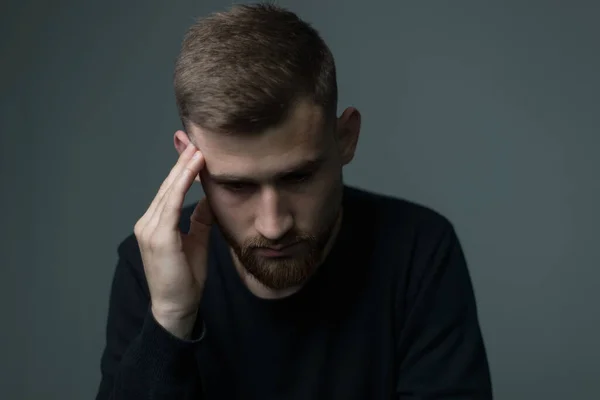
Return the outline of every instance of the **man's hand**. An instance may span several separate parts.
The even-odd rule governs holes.
[[[208,245],[210,227],[212,223],[212,214],[205,197],[198,203],[192,215],[189,233],[184,235],[178,228],[185,195],[204,165],[203,155],[191,144],[181,154],[176,164],[161,186],[156,196],[146,212],[135,224],[134,233],[138,242],[150,292],[152,313],[157,322],[174,335],[181,338],[188,338],[191,333],[202,294],[206,277]]]

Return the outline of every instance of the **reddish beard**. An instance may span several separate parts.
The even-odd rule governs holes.
[[[224,236],[243,268],[259,282],[270,289],[281,290],[299,286],[307,281],[317,268],[322,260],[324,251],[338,218],[334,218],[325,228],[315,235],[298,232],[289,233],[284,240],[272,241],[261,236],[250,239],[241,244],[235,241],[229,233],[221,229]],[[268,257],[260,256],[256,250],[261,248],[291,245],[290,244],[300,243],[301,251],[293,256],[281,257]]]

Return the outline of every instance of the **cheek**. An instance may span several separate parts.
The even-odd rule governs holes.
[[[236,240],[240,241],[246,237],[246,232],[248,229],[248,219],[244,211],[244,207],[237,205],[233,205],[230,198],[219,189],[212,187],[205,191],[213,213],[217,222],[223,230],[227,231],[229,235],[233,236]]]
[[[219,224],[224,225],[228,225],[232,217],[231,208],[224,201],[222,194],[211,185],[209,184],[204,186],[204,191],[211,208],[212,212],[216,219]]]
[[[296,204],[296,221],[299,228],[304,231],[314,232],[323,228],[323,226],[328,225],[333,216],[337,213],[340,199],[341,187],[340,180],[330,177],[327,179],[323,179],[311,186],[311,189],[300,198]]]

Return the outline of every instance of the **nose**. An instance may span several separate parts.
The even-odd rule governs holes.
[[[255,229],[264,237],[270,240],[277,240],[283,238],[288,231],[293,227],[293,218],[284,198],[279,194],[275,188],[267,188],[262,191],[259,202],[255,223]]]

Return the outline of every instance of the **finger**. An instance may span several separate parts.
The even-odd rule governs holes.
[[[191,143],[189,143],[185,150],[181,153],[175,165],[174,165],[166,179],[163,182],[156,196],[162,198],[162,197],[172,183],[177,177],[180,173],[183,168],[187,165],[197,150],[195,146]]]
[[[204,159],[201,152],[197,151],[173,182],[164,196],[157,209],[158,223],[162,227],[173,229],[177,229],[178,227],[184,200],[186,195],[194,181],[194,177],[198,174],[204,165]]]
[[[210,238],[210,232],[214,218],[208,201],[205,196],[197,204],[190,218],[190,227],[187,235],[184,235],[184,240],[188,253],[193,260],[198,260],[205,259],[208,249]],[[206,274],[206,270],[203,263],[199,262],[191,262],[192,271],[197,281],[201,282],[201,276]]]
[[[196,149],[191,142],[180,155],[176,164],[172,168],[169,174],[163,182],[145,214],[142,218],[146,224],[153,218],[163,199],[164,195],[168,190],[172,183],[180,173],[184,165],[189,162],[196,150]]]
[[[168,176],[163,182],[160,187],[155,198],[155,207],[161,202],[164,195],[169,189],[172,184],[177,178],[181,171],[190,160],[194,154],[197,150],[191,142],[186,148],[180,155],[177,162],[172,168]]]
[[[194,210],[191,216],[190,221],[190,228],[188,234],[190,236],[196,237],[201,240],[207,239],[214,219],[211,209],[206,197],[204,197],[199,201]]]

